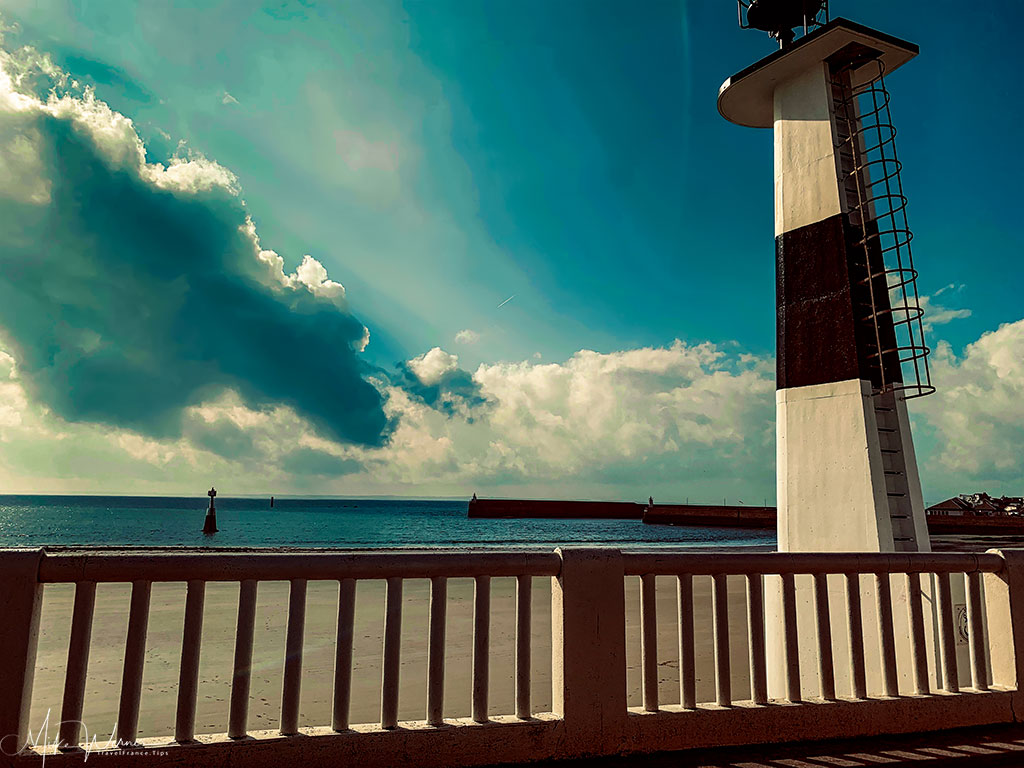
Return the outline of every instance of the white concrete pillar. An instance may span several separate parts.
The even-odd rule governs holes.
[[[1021,711],[1024,702],[1024,627],[1020,620],[1024,614],[1024,550],[988,550],[1003,557],[1005,564],[1001,573],[986,573],[983,579],[986,615],[990,641],[989,646],[992,686],[996,688],[1016,690],[1019,698],[1014,707],[1016,711]],[[1019,620],[1015,624],[1014,616]]]
[[[870,381],[853,380],[777,390],[777,447],[778,547],[783,552],[857,551],[876,552],[893,550],[885,483]]]
[[[561,575],[552,579],[552,704],[554,713],[564,719],[568,753],[577,755],[615,753],[620,750],[625,731],[627,712],[626,679],[624,573],[621,554],[617,550],[599,549],[558,549],[562,560]]]

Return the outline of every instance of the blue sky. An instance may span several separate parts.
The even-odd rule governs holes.
[[[250,217],[261,248],[279,253],[284,282],[310,254],[344,290],[343,304],[311,289],[272,306],[296,320],[260,331],[242,322],[219,338],[173,332],[165,321],[124,334],[124,319],[72,319],[120,349],[154,333],[152,364],[183,373],[151,396],[96,387],[89,407],[72,369],[51,366],[42,347],[33,359],[22,336],[41,336],[26,314],[46,315],[49,293],[5,329],[21,415],[0,464],[0,479],[17,490],[109,490],[115,472],[131,471],[142,491],[186,491],[219,467],[239,478],[237,492],[259,477],[296,492],[497,493],[634,498],[653,488],[672,497],[773,496],[771,366],[775,338],[771,134],[726,124],[714,107],[718,87],[726,77],[773,49],[766,36],[737,29],[731,2],[412,2],[156,4],[0,0],[7,52],[32,47],[99,100],[130,120],[150,164],[202,158],[233,175],[232,194],[193,202],[221,223]],[[1024,492],[1022,463],[966,449],[981,431],[991,443],[1024,436],[1024,413],[1014,406],[1021,366],[1002,373],[999,360],[1018,358],[1023,239],[1016,202],[1019,46],[1013,34],[1023,14],[1015,2],[989,4],[974,17],[969,39],[953,3],[913,4],[834,2],[832,11],[920,44],[922,55],[888,79],[922,292],[930,297],[933,345],[944,341],[935,373],[948,376],[947,400],[914,408],[927,492],[932,497],[983,482],[993,490]],[[93,200],[64,245],[104,242],[81,269],[94,276],[115,266],[132,280],[81,282],[81,306],[153,291],[176,234],[155,239],[167,252],[123,240],[123,227],[92,233],[104,210],[131,210],[86,193],[96,174],[68,186],[68,200]],[[226,257],[197,234],[193,263],[175,266],[207,302],[224,302],[205,322],[234,327],[233,306],[264,306],[266,295],[193,279],[200,264],[243,281],[253,279],[245,256]],[[28,261],[52,223],[42,221],[7,252]],[[141,413],[163,412],[161,428],[125,413],[128,400]],[[0,136],[10,144],[34,130],[19,123]],[[298,434],[313,473],[297,472]],[[47,441],[64,430],[78,436],[57,450]],[[366,405],[366,418],[346,415],[349,401]],[[320,322],[335,306],[348,318]],[[364,325],[371,342],[358,348]]]

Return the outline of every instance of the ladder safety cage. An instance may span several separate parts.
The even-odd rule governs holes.
[[[901,180],[902,165],[896,153],[894,128],[889,110],[890,96],[884,84],[884,63],[878,57],[867,62],[857,60],[831,70],[836,126],[836,144],[841,166],[840,191],[845,194],[850,222],[856,233],[851,250],[851,268],[862,295],[868,297],[857,316],[868,334],[867,350],[877,394],[895,392],[906,400],[934,393],[928,362],[930,350],[925,341],[922,318],[924,313],[917,291],[917,271],[914,266],[911,249],[912,235],[906,217],[907,200]],[[874,67],[876,71],[865,78],[860,67]],[[858,69],[855,86],[851,70]]]

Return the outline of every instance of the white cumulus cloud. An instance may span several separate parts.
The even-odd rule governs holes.
[[[996,483],[1006,481],[1017,486],[1024,485],[1024,402],[1024,320],[1019,320],[982,335],[978,340],[968,345],[961,356],[957,356],[947,343],[939,343],[934,359],[932,377],[937,387],[936,394],[921,401],[920,412],[927,423],[935,432],[935,456],[943,473],[954,473],[961,482]]]
[[[458,356],[446,352],[439,347],[434,347],[429,351],[408,361],[408,367],[415,374],[422,384],[429,386],[436,384],[447,374],[456,370],[458,366]]]
[[[368,473],[391,483],[456,489],[489,488],[527,495],[603,495],[613,497],[666,490],[675,497],[698,496],[725,481],[743,490],[770,492],[774,468],[774,368],[771,358],[728,355],[713,344],[688,345],[678,341],[669,346],[604,353],[582,350],[562,363],[541,364],[534,360],[480,365],[471,376],[488,406],[469,419],[463,413],[450,418],[395,387],[386,387],[387,411],[399,421],[389,446],[363,452]],[[428,369],[427,379],[454,370],[458,359],[436,348],[410,363],[410,369]]]

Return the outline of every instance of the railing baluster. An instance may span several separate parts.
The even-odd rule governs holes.
[[[430,587],[428,669],[427,719],[429,724],[436,726],[443,725],[446,619],[447,597],[447,577],[432,577]]]
[[[751,683],[751,698],[755,704],[764,704],[768,702],[767,689],[764,621],[763,578],[762,574],[748,574],[746,578],[747,590],[748,625],[750,634],[750,643],[749,656]]]
[[[821,697],[826,700],[832,700],[836,699],[829,599],[827,574],[814,574],[814,581],[816,627],[818,642],[818,657],[820,688]]]
[[[656,587],[655,576],[648,574],[640,577],[641,648],[642,692],[643,707],[645,711],[654,712],[658,711],[657,623],[656,606]]]
[[[199,676],[199,668],[205,595],[205,582],[201,580],[190,580],[187,585],[187,590],[182,642],[175,730],[175,742],[186,743],[194,740],[195,722]]]
[[[334,688],[333,694],[332,727],[333,731],[344,731],[349,729],[351,689],[356,580],[347,578],[339,580],[339,593],[336,641]]]
[[[124,745],[136,743],[142,685],[151,591],[151,581],[135,581],[132,585],[130,608],[116,734],[117,743]]]
[[[2,763],[9,765],[20,762],[15,755],[32,748],[38,738],[30,727],[32,695],[39,644],[43,598],[46,582],[55,580],[41,578],[47,555],[42,548],[0,549],[0,624],[0,751],[3,755]],[[63,582],[91,581],[84,568],[75,568]]]
[[[716,669],[716,699],[719,706],[728,706],[732,705],[731,684],[731,674],[729,653],[730,649],[728,614],[728,597],[727,576],[723,574],[715,574],[712,579],[713,593],[713,629],[715,649]]]
[[[862,699],[867,697],[863,627],[861,608],[860,579],[859,573],[845,573],[845,580],[847,603],[847,620],[850,651],[850,656],[852,691],[854,698]]]
[[[691,574],[679,574],[677,578],[677,589],[679,620],[680,693],[681,705],[687,709],[696,709],[695,681],[693,594],[692,590],[693,578]]]
[[[292,579],[290,583],[289,608],[286,635],[286,648],[284,669],[280,731],[282,735],[294,735],[299,733],[299,712],[300,700],[307,585],[307,579]]]
[[[91,640],[91,635],[94,612],[96,587],[96,582],[78,582],[76,586],[63,699],[58,740],[58,744],[63,748],[75,748],[79,743],[86,682]]]
[[[906,581],[908,600],[908,608],[911,636],[911,650],[914,673],[914,690],[917,695],[927,695],[930,691],[925,640],[924,622],[920,573],[906,573]]]
[[[472,719],[480,724],[488,721],[489,650],[490,610],[490,576],[476,576],[474,584],[474,638],[472,662]]]
[[[790,573],[781,573],[783,613],[783,626],[787,699],[791,702],[799,702],[802,696],[800,674],[797,617],[794,574]]]
[[[397,727],[398,717],[398,701],[399,685],[403,579],[398,577],[387,578],[385,620],[383,647],[381,715],[381,727],[385,729],[393,729]]]
[[[978,572],[967,573],[968,587],[967,591],[968,615],[968,633],[970,653],[972,668],[972,682],[974,689],[981,691],[989,690],[988,679],[988,668],[987,651],[984,628],[981,576]]]
[[[950,578],[950,574],[946,572],[937,574],[940,620],[939,637],[940,653],[943,675],[943,690],[954,693],[959,691],[956,657],[954,620]]]
[[[881,655],[881,661],[884,691],[886,696],[895,697],[899,695],[898,687],[893,616],[890,582],[890,577],[888,573],[875,573],[877,617]]]
[[[258,581],[249,579],[240,582],[239,597],[230,704],[228,737],[235,740],[247,737],[247,721],[254,636],[257,589]]]
[[[528,575],[519,575],[517,579],[516,587],[517,607],[515,672],[516,676],[516,715],[521,719],[531,718],[531,635],[532,613],[532,577]]]

